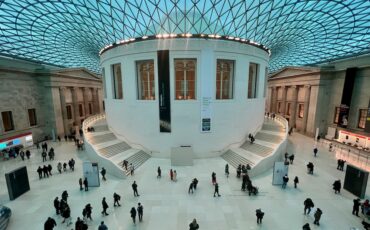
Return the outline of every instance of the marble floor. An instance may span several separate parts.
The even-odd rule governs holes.
[[[36,171],[37,167],[42,164],[40,153],[36,149],[32,150],[31,160],[22,161],[18,159],[0,162],[0,170],[2,174],[21,166],[27,165],[30,182],[31,190],[13,201],[9,201],[6,185],[5,177],[0,177],[0,203],[11,208],[13,212],[8,230],[33,229],[43,229],[43,225],[48,216],[55,218],[58,225],[55,229],[70,229],[74,227],[61,224],[62,218],[56,215],[53,206],[53,200],[56,196],[60,197],[63,190],[67,190],[69,194],[68,202],[71,207],[71,213],[74,222],[81,215],[83,207],[88,203],[92,203],[93,211],[93,221],[88,221],[89,229],[97,229],[100,221],[104,220],[109,229],[120,230],[140,229],[159,230],[189,229],[188,225],[193,218],[197,219],[201,229],[216,230],[250,229],[299,230],[304,223],[309,222],[312,229],[342,230],[355,228],[362,229],[361,219],[351,214],[353,195],[343,189],[340,195],[334,194],[331,184],[337,179],[344,181],[344,173],[336,170],[335,153],[328,152],[327,146],[319,145],[319,151],[317,159],[313,157],[312,150],[314,143],[312,139],[295,133],[289,138],[288,153],[295,153],[295,162],[289,169],[290,180],[286,189],[272,185],[272,170],[253,178],[253,184],[259,187],[259,196],[249,196],[240,190],[241,181],[235,177],[235,169],[230,169],[231,173],[228,179],[224,174],[225,161],[220,158],[216,158],[195,160],[195,165],[191,167],[176,167],[178,178],[178,182],[171,182],[169,178],[170,160],[152,158],[135,171],[135,175],[125,180],[121,180],[107,174],[107,181],[102,181],[100,187],[92,188],[87,192],[79,190],[78,180],[82,175],[82,162],[88,160],[83,152],[76,152],[74,143],[49,143],[55,148],[56,160],[52,161],[54,174],[51,178],[39,180]],[[57,162],[67,160],[73,157],[76,161],[76,171],[59,174],[55,172]],[[134,225],[129,214],[131,207],[136,207],[139,201],[144,205],[144,213],[143,222]],[[211,175],[212,171],[216,172],[220,188],[221,197],[213,198],[213,187],[211,183]],[[303,215],[303,202],[308,196],[315,202],[315,209],[307,216]],[[198,190],[193,194],[189,195],[187,191],[190,180],[195,177],[199,178]],[[319,227],[313,225],[313,213],[318,206],[323,212]],[[109,217],[101,217],[101,199],[107,196]],[[118,192],[122,196],[121,207],[113,207],[112,192]],[[255,213],[256,208],[261,208],[265,213],[262,225],[257,225]],[[311,160],[315,166],[314,175],[307,175],[305,165]],[[134,197],[131,187],[133,180],[137,180],[140,197]],[[300,181],[298,188],[294,190],[292,182],[295,176],[299,177]],[[156,179],[156,170],[159,165],[162,169],[162,179]]]

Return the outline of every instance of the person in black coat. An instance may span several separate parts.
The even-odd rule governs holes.
[[[161,178],[161,169],[158,165],[157,172],[157,178]]]
[[[340,193],[341,185],[341,181],[340,180],[336,180],[333,184],[333,188],[335,192],[335,194]]]
[[[287,174],[283,177],[283,181],[282,188],[285,189],[287,184],[289,180],[289,176],[288,178]]]
[[[92,207],[90,203],[85,206],[86,215],[86,219],[88,219],[92,220],[91,213],[92,215]]]
[[[48,169],[48,175],[49,173],[51,177],[52,175],[51,170],[52,172],[52,167],[50,163],[47,167]]]
[[[199,229],[199,225],[196,220],[197,219],[193,219],[193,220],[189,225],[189,230],[195,230]]]
[[[24,151],[20,151],[20,156],[22,160],[23,162],[24,160],[25,155]]]
[[[44,165],[42,170],[43,170],[44,177],[49,177],[48,171],[48,167],[45,165]]]
[[[37,170],[38,176],[39,174],[39,179],[42,179],[42,174],[43,170],[40,165]]]
[[[29,150],[28,151],[27,149],[26,154],[27,159],[30,159],[30,156],[31,154]]]
[[[199,181],[198,182],[197,178],[194,178],[193,181],[193,187],[195,191],[197,189],[197,185]]]
[[[88,191],[88,181],[86,177],[85,177],[83,182],[85,189],[85,191]]]
[[[102,203],[102,207],[103,209],[102,214],[106,216],[109,215],[106,211],[108,208],[109,207],[105,199],[105,197],[103,197]]]
[[[56,214],[59,215],[60,213],[60,201],[59,201],[57,196],[54,200],[54,207],[56,211]]]
[[[101,172],[102,178],[105,182],[106,180],[105,174],[106,176],[106,170],[103,166]]]
[[[142,207],[141,203],[138,203],[137,211],[140,223],[142,221],[143,215],[143,205]]]
[[[294,188],[297,188],[297,184],[299,183],[299,180],[297,176],[294,178]]]
[[[136,211],[135,207],[132,207],[131,212],[130,210],[131,217],[133,221],[134,225],[136,222]]]
[[[113,194],[114,202],[114,206],[121,206],[119,203],[120,199],[121,199],[120,195],[119,195],[116,193]]]
[[[306,211],[308,210],[307,214],[309,214],[311,210],[311,208],[315,207],[314,206],[314,204],[312,200],[313,199],[307,198],[304,202],[304,213],[306,216]]]
[[[359,209],[361,204],[360,199],[356,198],[358,199],[354,199],[353,202],[354,203],[353,206],[352,214],[358,216],[360,215],[358,215]]]
[[[215,184],[214,197],[216,196],[216,192],[219,198],[221,195],[219,193],[219,187],[218,183]]]
[[[137,182],[135,180],[132,185],[133,193],[134,191],[134,196],[140,196],[138,193],[137,187],[139,186],[135,183]]]
[[[261,224],[262,222],[262,220],[264,216],[264,212],[261,211],[261,209],[258,209],[256,210],[257,224]]]
[[[44,150],[41,155],[42,155],[42,158],[43,162],[47,161],[47,157],[46,159],[47,155],[47,154]]]
[[[48,218],[44,225],[44,230],[53,230],[54,227],[57,226],[56,222],[53,218],[49,217]]]

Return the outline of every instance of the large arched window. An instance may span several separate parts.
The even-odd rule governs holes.
[[[144,61],[138,61],[136,62],[137,70],[137,76],[138,100],[155,100],[155,88],[154,65],[154,61],[152,60],[146,60]]]
[[[174,64],[175,62],[175,99],[178,100],[195,100],[196,98],[196,59],[175,59]]]
[[[233,99],[233,92],[234,72],[234,61],[230,60],[225,60],[219,59],[217,60],[216,75],[216,99],[220,100],[223,99]]]

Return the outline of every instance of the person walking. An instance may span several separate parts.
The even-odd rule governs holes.
[[[309,223],[306,223],[306,224],[302,226],[302,230],[311,230]]]
[[[289,180],[289,178],[286,173],[284,177],[283,176],[283,181],[282,188],[285,189],[287,184]]]
[[[198,181],[197,178],[194,178],[193,181],[193,187],[195,191],[197,188]]]
[[[212,184],[215,185],[216,183],[216,173],[214,172],[212,172],[211,177]]]
[[[314,156],[315,158],[317,156],[318,150],[316,146],[313,150]]]
[[[306,215],[306,213],[309,214],[311,210],[312,207],[313,209],[314,205],[314,204],[311,198],[307,198],[304,202],[304,215]]]
[[[161,178],[161,169],[158,165],[157,172],[157,178]]]
[[[114,207],[118,206],[122,206],[119,204],[120,199],[121,199],[120,195],[119,195],[116,193],[113,194],[114,202]]]
[[[93,220],[91,216],[92,212],[92,207],[90,203],[86,205],[85,208],[86,216],[86,220],[89,219],[92,221]]]
[[[108,230],[108,228],[104,223],[104,221],[101,221],[101,225],[100,223],[98,230]]]
[[[218,183],[215,183],[214,198],[217,192],[218,197],[222,196],[219,194],[219,187]]]
[[[77,217],[77,219],[75,223],[75,230],[83,230],[83,226],[84,222],[79,218],[81,217]]]
[[[142,222],[143,212],[143,205],[142,207],[141,203],[138,203],[137,211],[139,219],[139,222]]]
[[[130,165],[130,175],[133,176],[134,174],[134,167],[132,163]]]
[[[333,188],[335,192],[336,195],[337,193],[340,194],[341,185],[341,181],[340,180],[336,180],[333,184]]]
[[[264,216],[264,211],[263,213],[261,209],[258,209],[256,210],[257,224],[261,224],[262,222],[262,220]]]
[[[135,183],[137,182],[135,180],[132,185],[132,187],[134,194],[135,198],[136,196],[140,196],[138,193],[137,187],[139,186]]]
[[[53,205],[54,203],[54,207],[56,211],[56,214],[59,215],[60,213],[60,201],[59,201],[57,196],[54,200]]]
[[[85,177],[83,182],[85,190],[86,191],[88,191],[88,181],[86,177]]]
[[[82,178],[79,178],[79,181],[80,191],[84,190],[83,189],[83,182]]]
[[[67,227],[71,224],[72,224],[70,213],[71,213],[69,205],[67,205],[64,208],[63,212],[62,210],[62,217],[65,219],[61,222],[64,223],[67,221]]]
[[[193,219],[193,220],[189,225],[189,230],[198,230],[199,229],[199,225],[196,220],[197,219]]]
[[[48,167],[48,173],[51,177],[52,175],[51,170],[52,172],[52,168],[51,164],[48,164],[47,169]]]
[[[192,181],[189,186],[188,192],[190,195],[190,192],[193,193],[194,183],[193,181]]]
[[[103,166],[101,172],[102,178],[105,182],[106,180],[105,174],[106,176],[106,170]]]
[[[107,198],[103,197],[102,204],[103,211],[101,213],[106,216],[109,215],[106,211],[108,208],[109,207],[105,199]]]
[[[57,226],[56,222],[53,218],[49,217],[48,218],[44,224],[44,230],[53,230],[55,226]]]
[[[227,177],[228,179],[229,175],[229,166],[227,163],[225,166],[225,174]]]
[[[130,210],[131,217],[133,221],[134,224],[136,224],[136,211],[135,207],[132,207],[131,212]]]
[[[290,164],[293,164],[294,158],[295,157],[294,154],[291,154],[289,157]]]
[[[20,151],[20,156],[22,160],[23,161],[24,161],[25,155],[24,151]]]
[[[353,201],[353,204],[354,202],[353,207],[352,214],[358,216],[359,216],[358,214],[361,203],[359,198],[355,199]]]
[[[314,219],[314,224],[319,226],[320,225],[319,222],[322,214],[322,210],[319,208],[318,207],[315,213],[314,212],[314,217],[315,221]]]
[[[43,174],[44,178],[47,177],[49,177],[48,170],[48,168],[45,164],[42,169],[43,170]]]
[[[299,183],[299,180],[297,176],[294,178],[294,188],[297,188],[297,184]]]
[[[170,180],[173,181],[173,171],[174,170],[170,169]]]
[[[288,156],[290,155],[286,152],[284,155],[285,159],[285,161],[288,161]]]

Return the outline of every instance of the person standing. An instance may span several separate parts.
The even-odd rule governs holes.
[[[196,220],[197,219],[193,219],[193,220],[189,225],[189,230],[198,230],[199,229],[199,225]]]
[[[286,173],[284,177],[283,176],[283,181],[282,188],[285,189],[287,184],[289,180],[289,178]]]
[[[319,226],[320,224],[319,223],[322,213],[321,209],[317,208],[316,212],[314,213],[314,217],[315,221],[314,219],[314,224]]]
[[[45,151],[43,151],[41,155],[42,155],[42,158],[43,162],[47,161],[46,157],[47,155]]]
[[[170,169],[170,180],[173,181],[173,171],[174,170]]]
[[[138,203],[137,211],[140,223],[142,221],[143,213],[143,205],[142,207],[141,203]]]
[[[173,181],[175,181],[176,183],[177,179],[177,174],[176,170],[174,170],[173,175]]]
[[[66,205],[64,208],[63,212],[62,210],[62,217],[65,219],[61,222],[64,223],[66,221],[67,221],[67,225],[68,227],[71,223],[72,224],[70,213],[71,213],[69,205]]]
[[[58,198],[57,196],[54,200],[54,207],[56,211],[56,214],[59,215],[60,213],[60,203],[58,199]]]
[[[48,218],[44,225],[44,230],[53,230],[55,226],[57,226],[56,222],[53,218],[49,217]]]
[[[198,181],[197,178],[194,178],[193,181],[193,187],[195,191],[197,188]]]
[[[257,224],[261,224],[262,222],[262,220],[264,216],[264,211],[263,213],[261,209],[258,209],[256,210]]]
[[[295,157],[294,154],[291,154],[289,157],[290,164],[293,164],[294,158]]]
[[[42,173],[43,171],[40,165],[37,170],[39,177],[39,179],[42,179]]]
[[[157,172],[157,178],[161,178],[161,169],[158,165]]]
[[[101,225],[100,223],[98,230],[108,230],[108,228],[104,223],[104,221],[101,221]]]
[[[290,155],[286,152],[284,155],[285,159],[285,161],[288,161],[288,156]]]
[[[45,164],[42,169],[43,171],[44,178],[47,177],[49,177],[48,170],[48,168]]]
[[[229,166],[227,163],[225,166],[225,174],[227,177],[228,179],[229,175]]]
[[[314,155],[316,158],[318,151],[317,147],[316,146],[313,150]]]
[[[106,211],[108,208],[109,207],[105,199],[105,197],[103,197],[102,204],[103,211],[101,213],[106,216],[109,215]]]
[[[217,192],[218,197],[222,196],[219,194],[219,187],[218,183],[215,183],[214,198]]]
[[[29,150],[26,150],[26,156],[29,161],[30,157],[31,154]]]
[[[306,223],[306,224],[302,226],[302,230],[311,230],[309,223]]]
[[[102,178],[105,182],[106,180],[105,174],[106,176],[106,170],[103,166],[101,172]]]
[[[309,214],[311,210],[311,208],[315,207],[314,206],[314,204],[312,200],[313,199],[307,198],[304,202],[304,215],[306,215],[306,210],[308,215]]]
[[[113,194],[114,202],[114,207],[117,206],[121,206],[119,203],[120,199],[121,199],[120,195],[119,195],[116,193]]]
[[[83,182],[85,189],[85,191],[88,191],[88,181],[86,177],[85,177]]]
[[[60,161],[57,165],[57,168],[60,174],[62,173],[62,165]]]
[[[333,184],[333,188],[335,192],[335,194],[340,193],[341,185],[341,181],[340,180],[336,180]]]
[[[136,196],[140,196],[138,193],[137,187],[139,186],[135,183],[137,182],[135,180],[132,185],[132,187],[134,194],[135,198]]]
[[[297,184],[299,183],[299,180],[297,176],[294,178],[294,188],[297,188]]]
[[[354,202],[353,207],[352,214],[358,216],[359,216],[358,214],[361,203],[359,198],[355,199],[353,201],[353,204]]]
[[[52,167],[50,163],[47,167],[48,169],[48,175],[49,173],[51,177],[52,175],[51,170],[52,172]]]
[[[24,151],[20,151],[20,156],[22,160],[23,162],[24,160],[25,155]]]
[[[188,192],[190,195],[190,192],[193,193],[194,183],[193,181],[192,181],[189,186]]]
[[[135,207],[132,207],[131,212],[130,210],[131,217],[133,221],[134,224],[136,224],[136,211]]]
[[[84,222],[79,218],[81,217],[78,217],[75,223],[75,230],[83,230],[83,226]]]
[[[79,181],[80,191],[84,190],[83,189],[83,183],[82,178],[79,178]]]
[[[132,163],[130,165],[130,173],[132,177],[134,174],[134,167]]]

